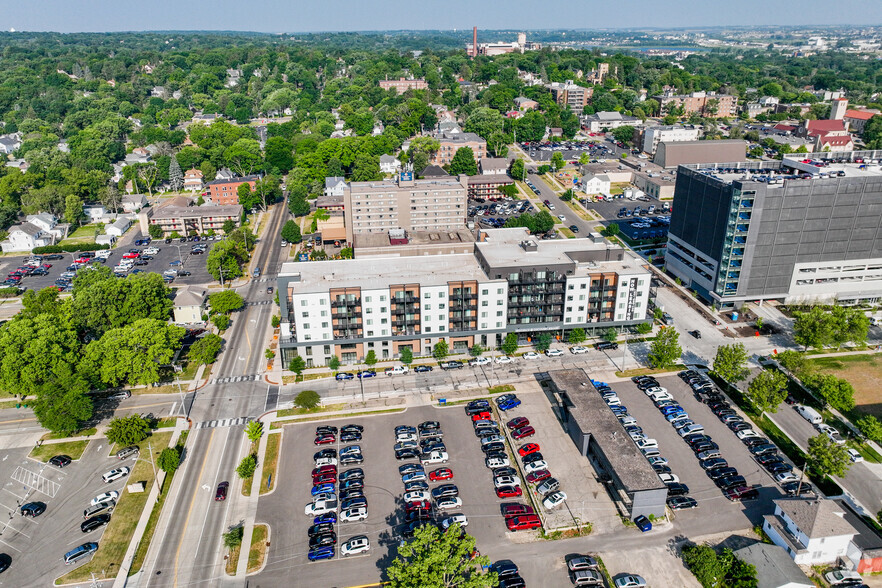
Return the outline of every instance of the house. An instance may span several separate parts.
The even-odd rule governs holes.
[[[222,235],[224,224],[231,220],[237,228],[240,225],[244,208],[240,205],[214,205],[192,206],[192,200],[184,197],[175,197],[157,206],[147,208],[138,214],[141,234],[147,235],[151,226],[155,225],[167,236],[173,233],[184,234],[190,234],[192,230],[201,235],[211,231]]]
[[[122,208],[127,213],[135,213],[141,210],[145,206],[147,205],[147,197],[143,194],[127,194],[122,197]]]
[[[21,142],[16,134],[8,134],[0,136],[0,153],[8,154],[12,153],[21,146]]]
[[[604,174],[588,174],[583,177],[582,182],[583,189],[586,194],[609,194],[611,187],[611,181],[608,175]]]
[[[10,227],[7,240],[0,243],[0,247],[4,253],[11,252],[25,252],[30,251],[34,248],[52,244],[54,240],[52,236],[44,231],[39,227],[29,222],[26,222]]]
[[[173,311],[174,321],[176,324],[187,325],[200,323],[204,322],[202,316],[206,309],[206,305],[208,298],[208,292],[204,287],[198,286],[188,286],[176,290],[173,302]]]
[[[212,203],[218,205],[234,205],[239,204],[238,188],[247,183],[253,191],[257,181],[261,177],[258,175],[247,175],[249,176],[237,177],[227,180],[223,180],[217,179],[210,182],[206,185],[208,196]]]
[[[315,205],[316,209],[322,209],[329,212],[343,212],[345,209],[345,200],[342,194],[338,196],[328,196],[326,195],[318,196],[315,201]]]
[[[89,219],[88,222],[93,223],[100,222],[107,212],[104,206],[100,204],[88,204],[83,206],[83,214]]]
[[[203,174],[200,169],[193,168],[188,170],[184,173],[184,178],[183,189],[185,190],[200,191],[204,188],[203,178]]]
[[[227,79],[224,85],[229,88],[235,87],[240,81],[243,75],[243,71],[240,69],[227,69]]]
[[[434,178],[449,177],[449,174],[441,167],[437,165],[428,165],[419,175],[420,178],[427,178],[425,179]]]
[[[514,102],[517,107],[519,111],[524,111],[536,109],[539,105],[537,101],[521,96],[514,99]]]
[[[401,163],[395,156],[385,154],[380,156],[380,169],[382,173],[397,173],[401,167]]]
[[[130,153],[126,154],[124,161],[128,165],[130,165],[142,163],[146,163],[150,161],[150,155],[148,151],[144,148],[136,148]]]
[[[438,122],[437,128],[439,133],[454,135],[463,132],[459,124],[454,120],[446,120]]]
[[[756,568],[757,588],[814,588],[815,585],[783,549],[776,545],[771,545],[764,543],[757,543],[735,550],[734,555],[740,560],[752,565]]]
[[[852,136],[849,134],[839,136],[837,135],[827,134],[829,135],[820,135],[815,138],[814,148],[814,152],[850,152],[854,150],[854,144]]]
[[[508,159],[502,158],[482,158],[479,163],[480,169],[482,175],[506,175],[509,163]]]
[[[220,114],[214,113],[197,113],[193,116],[192,121],[194,123],[201,123],[206,125],[210,125],[216,120],[223,118]]]
[[[811,565],[832,564],[847,554],[848,548],[857,530],[844,519],[845,511],[834,501],[823,498],[808,499],[798,498],[774,499],[775,510],[773,515],[764,515],[763,530],[775,544],[783,548],[797,565]]]
[[[151,91],[151,97],[157,97],[155,98],[165,99],[168,97],[168,93],[165,87],[161,86],[154,86]]]
[[[226,168],[222,168],[216,172],[215,180],[231,180],[236,176],[230,169]]]
[[[640,118],[624,115],[619,112],[599,112],[594,114],[588,115],[582,117],[582,128],[590,132],[597,132],[610,130],[618,128],[622,126],[637,126],[643,124]]]
[[[66,237],[69,229],[69,224],[59,224],[55,216],[49,213],[40,213],[26,216],[25,220],[41,229],[46,234],[50,235],[56,241],[60,241]]]
[[[335,176],[333,177],[326,177],[325,181],[324,196],[338,196],[342,197],[345,191],[346,185],[345,177]]]
[[[128,217],[119,217],[115,222],[105,228],[105,234],[118,238],[122,236],[128,229],[131,226],[132,222]]]

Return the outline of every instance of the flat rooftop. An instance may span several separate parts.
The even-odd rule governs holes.
[[[352,193],[379,191],[383,192],[388,191],[410,191],[429,190],[433,188],[462,188],[466,185],[460,180],[458,176],[446,176],[442,177],[437,177],[417,179],[413,179],[413,185],[404,184],[400,186],[398,181],[394,179],[383,180],[364,182],[350,182],[348,190]]]
[[[442,231],[407,231],[408,245],[445,245],[475,242],[475,237],[469,229],[462,228]],[[380,247],[387,246],[393,249],[401,245],[390,245],[390,238],[388,233],[365,233],[354,235],[354,239],[356,248],[365,247]]]
[[[581,430],[590,434],[608,461],[626,491],[631,492],[661,489],[665,487],[658,475],[637,447],[616,417],[593,386],[588,376],[583,369],[567,369],[548,372],[553,383],[559,391],[566,394],[570,402],[569,412],[576,420]]]

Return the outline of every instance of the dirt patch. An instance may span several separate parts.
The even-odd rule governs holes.
[[[841,357],[832,357],[812,359],[807,362],[810,366],[819,371],[831,374],[844,379],[851,383],[855,390],[854,397],[857,411],[875,416],[882,419],[882,397],[879,393],[878,383],[882,378],[882,355],[861,354]]]

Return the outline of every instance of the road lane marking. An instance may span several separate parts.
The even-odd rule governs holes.
[[[199,493],[195,491],[192,496],[190,504],[188,508],[184,526],[182,529],[177,550],[175,554],[174,568],[175,568],[174,584],[177,585],[178,581],[178,572],[180,569],[179,561],[180,553],[184,543],[185,534],[190,522],[194,505]],[[202,462],[197,480],[201,479],[210,454],[210,449],[213,443],[214,437],[214,430],[212,430],[209,437],[208,447]]]

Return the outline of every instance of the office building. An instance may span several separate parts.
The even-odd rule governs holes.
[[[466,225],[468,182],[467,176],[426,179],[414,179],[412,172],[402,172],[393,179],[365,182],[349,182],[344,191],[344,209],[347,241],[351,243],[355,235],[370,233],[386,233],[392,229],[402,229],[410,231],[455,230]]]
[[[282,321],[280,345],[285,363],[298,353],[311,365],[323,365],[335,354],[346,364],[359,361],[372,349],[380,359],[396,357],[404,345],[411,348],[415,355],[428,355],[435,344],[444,339],[455,354],[477,344],[491,348],[499,345],[507,332],[516,332],[525,340],[545,332],[565,336],[567,330],[579,327],[592,332],[610,327],[645,323],[650,302],[650,273],[645,262],[596,235],[581,239],[537,241],[521,228],[493,230],[482,234],[469,253],[459,253],[398,257],[390,250],[389,255],[345,260],[284,264],[278,278]]]
[[[646,128],[643,132],[643,152],[654,155],[660,142],[691,141],[696,141],[699,137],[700,128],[697,126],[687,126],[671,125],[669,126],[659,126]]]
[[[559,105],[566,106],[576,115],[581,115],[584,108],[588,103],[593,94],[593,88],[580,86],[574,83],[572,79],[562,83],[556,81],[545,86],[550,90],[552,97]]]
[[[816,153],[787,156],[781,162],[762,161],[680,166],[678,170],[665,267],[704,298],[724,308],[739,307],[745,302],[772,299],[790,303],[879,301],[882,291],[882,170],[879,165],[865,163],[882,159],[882,151],[866,151],[843,154]],[[818,166],[809,162],[827,159],[828,165]]]
[[[663,141],[658,145],[652,162],[663,168],[671,169],[683,164],[719,163],[735,161],[740,161],[746,158],[747,142],[739,139],[732,139],[728,140],[678,141],[671,142]]]
[[[640,118],[624,115],[619,112],[599,112],[594,114],[581,116],[581,125],[584,130],[596,133],[615,129],[624,126],[641,126],[643,123]]]

